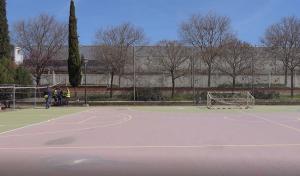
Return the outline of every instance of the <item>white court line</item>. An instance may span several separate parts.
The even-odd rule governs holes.
[[[222,144],[218,145],[214,145],[206,144],[208,145],[203,144],[205,145],[177,145],[179,146],[173,145],[157,145],[159,146],[152,145],[132,146],[73,146],[65,147],[67,146],[49,147],[0,147],[0,150],[52,150],[57,150],[61,149],[62,150],[66,149],[73,150],[71,149],[78,150],[101,149],[201,149],[217,147],[228,148],[273,148],[294,147],[300,147],[300,144],[253,144],[237,145],[233,144],[223,145]]]
[[[278,126],[284,127],[297,132],[300,133],[300,129],[295,127],[289,126],[291,125],[287,125],[283,123],[282,123],[267,119],[267,118],[253,114],[248,113],[241,111],[239,112],[246,114],[247,114],[251,116],[265,121]]]
[[[92,116],[88,118],[80,121],[75,124],[82,124],[88,121],[92,120],[99,117],[96,116]]]
[[[237,117],[232,117],[224,116],[223,118],[226,120],[234,121],[235,122],[239,122],[244,123],[242,122],[251,123],[266,123],[266,121],[262,119],[256,120],[242,120],[244,119],[239,117],[235,118]],[[299,122],[300,120],[300,119],[292,119],[288,120],[279,120],[282,122]],[[239,118],[241,119],[238,119]]]
[[[133,119],[134,118],[130,115],[122,114],[128,118],[125,118],[120,121],[115,122],[110,124],[100,125],[98,125],[90,127],[85,128],[61,130],[50,132],[43,132],[37,133],[39,132],[33,133],[14,135],[6,135],[0,136],[0,138],[13,137],[33,136],[45,135],[49,135],[62,133],[71,132],[75,132],[86,131],[95,129],[99,128],[103,128],[115,126],[121,125]]]
[[[57,120],[63,119],[64,118],[68,118],[66,117],[82,113],[87,112],[92,109],[89,109],[84,111],[68,114],[63,116],[50,119],[49,120],[36,123],[35,123],[28,125],[18,128],[6,131],[0,133],[0,137],[2,137],[2,135],[9,133],[10,133],[20,130],[35,126],[38,126],[46,123],[53,122]]]
[[[230,120],[231,121],[245,123],[243,122],[250,123],[266,123],[263,121],[259,121],[255,120],[257,121],[251,120],[253,121],[249,120],[239,120],[225,116],[223,118],[226,120]]]
[[[29,125],[29,123],[23,123],[21,124],[0,124],[0,127],[15,126],[20,126]]]
[[[92,114],[90,115],[94,115],[90,117],[80,121],[75,124],[82,124],[91,120],[98,118],[101,118],[98,116],[95,115],[97,114]],[[122,114],[118,114],[120,115]],[[123,116],[119,116],[121,117]],[[115,122],[114,120],[113,122]]]

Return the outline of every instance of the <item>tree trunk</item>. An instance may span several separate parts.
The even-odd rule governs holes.
[[[114,72],[111,72],[111,76],[110,89],[110,98],[112,98],[113,94],[113,82],[114,76]]]
[[[293,99],[294,95],[294,69],[292,69],[291,72],[291,96]]]
[[[191,58],[191,65],[190,69],[191,73],[190,71],[191,75],[191,88],[193,88],[193,71],[194,73],[193,65],[193,61]]]
[[[175,87],[175,79],[173,75],[172,77],[172,93],[171,97],[173,98],[174,97]]]
[[[36,85],[39,86],[40,85],[41,77],[42,76],[37,76],[36,79]]]
[[[72,87],[74,88],[74,94],[76,101],[80,101],[79,100],[76,87]]]
[[[236,83],[236,77],[234,75],[232,78],[232,88],[235,89]]]
[[[121,75],[119,75],[118,82],[119,89],[121,86]]]
[[[284,75],[285,73],[285,78],[284,82],[285,86],[287,86],[288,74],[288,70],[287,66],[283,66],[285,67],[285,69],[284,67],[285,71]]]
[[[212,68],[211,64],[208,64],[208,88],[212,87],[211,86],[211,74]]]

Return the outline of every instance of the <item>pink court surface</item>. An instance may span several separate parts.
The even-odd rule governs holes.
[[[244,110],[235,109],[227,110],[208,110],[203,107],[186,107],[92,107],[85,111],[79,113],[68,115],[52,120],[18,129],[0,134],[0,176],[7,176],[90,176],[141,176],[145,175],[154,176],[158,175],[183,176],[193,175],[224,176],[266,176],[300,175],[300,107],[254,107],[254,109]]]

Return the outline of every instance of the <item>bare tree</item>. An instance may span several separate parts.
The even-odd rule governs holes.
[[[216,59],[220,53],[220,48],[222,48],[223,44],[228,38],[232,36],[229,17],[224,16],[220,16],[210,13],[204,16],[198,15],[194,15],[187,21],[182,24],[180,30],[180,34],[183,40],[196,48],[201,54],[202,59],[207,66],[208,72],[208,87],[212,86],[211,85],[211,75],[213,68],[214,63]]]
[[[267,29],[264,37],[261,42],[269,49],[268,51],[277,56],[282,62],[284,67],[285,79],[285,85],[287,85],[287,81],[288,71],[290,71],[291,77],[291,95],[293,98],[294,90],[294,75],[296,67],[298,67],[300,63],[299,58],[300,50],[299,52],[300,46],[300,20],[293,16],[289,17],[285,17],[278,23],[274,24]]]
[[[45,70],[45,69],[50,63],[58,54],[66,43],[68,34],[67,29],[67,24],[62,22],[57,21],[54,17],[44,14],[35,18],[18,22],[14,26],[14,38],[16,45],[22,48],[24,55],[24,62],[26,66],[30,69],[35,79],[37,85],[41,85],[40,84],[41,77]]]
[[[186,47],[181,43],[177,41],[170,41],[164,40],[159,42],[157,46],[154,48],[154,52],[153,55],[156,55],[159,61],[162,71],[165,71],[169,73],[171,77],[172,83],[172,98],[174,97],[175,87],[175,80],[185,75],[187,68],[189,65],[188,61],[190,57],[189,56],[188,48]]]
[[[143,30],[140,29],[129,23],[125,23],[114,27],[110,27],[104,30],[99,30],[96,34],[96,40],[97,38],[96,44],[97,46],[95,52],[96,57],[99,58],[100,62],[105,66],[107,72],[110,73],[110,96],[112,99],[112,93],[114,77],[116,74],[121,77],[125,70],[126,64],[130,62],[130,58],[132,58],[132,47],[136,45],[142,44],[145,40],[145,36]]]
[[[251,69],[254,61],[253,56],[254,58],[254,52],[253,47],[249,44],[241,41],[235,38],[234,38],[224,45],[222,55],[219,59],[219,61],[216,65],[219,71],[225,74],[230,76],[232,79],[232,87],[235,88],[236,84],[236,78],[241,75],[249,73],[251,73]]]

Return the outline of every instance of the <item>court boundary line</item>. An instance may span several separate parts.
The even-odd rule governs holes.
[[[253,121],[249,120],[242,120],[234,119],[237,117],[232,117],[224,116],[223,119],[235,122],[248,123],[252,124],[253,122],[253,124],[258,123],[266,123],[266,121],[262,119],[254,120],[256,121],[252,120]],[[300,118],[297,118],[293,119],[281,121],[281,123],[288,122],[299,122],[300,120]],[[236,118],[240,118],[242,117],[238,117]]]
[[[0,138],[17,137],[31,136],[48,135],[63,133],[70,132],[75,132],[86,131],[95,129],[99,128],[103,128],[115,126],[121,125],[127,122],[132,120],[133,118],[134,117],[128,114],[120,114],[125,116],[128,117],[121,120],[108,124],[98,125],[90,127],[76,129],[66,130],[61,130],[50,132],[31,133],[26,134],[12,135],[0,135]]]
[[[202,145],[156,145],[158,146],[152,145],[143,145],[137,146],[131,145],[125,146],[127,145],[121,146],[73,146],[65,147],[67,146],[63,146],[43,147],[44,146],[38,147],[0,147],[0,150],[13,150],[20,151],[41,150],[77,150],[98,149],[200,149],[217,147],[228,148],[274,148],[295,147],[300,147],[300,144],[222,144],[214,144],[216,145],[210,144],[204,144]]]
[[[65,118],[69,116],[78,114],[90,111],[92,109],[89,109],[84,111],[78,112],[77,112],[69,114],[54,118],[44,121],[30,124],[19,128],[17,128],[10,130],[2,132],[0,132],[0,137],[2,137],[2,135],[9,133],[10,133],[20,130],[28,128],[35,126],[37,126],[41,125],[45,123],[49,123],[55,121],[55,120],[59,120]]]
[[[246,112],[240,111],[241,113],[246,114],[251,116],[262,120],[274,125],[282,127],[289,129],[293,131],[295,131],[299,133],[300,133],[300,128],[298,128],[282,123],[271,120],[268,119],[262,116],[257,115],[248,113]]]
[[[80,121],[75,124],[82,124],[93,119],[99,118],[97,116],[93,115],[92,116],[86,119]]]

